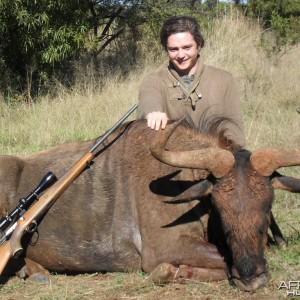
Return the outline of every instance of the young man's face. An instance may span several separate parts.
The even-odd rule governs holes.
[[[200,46],[197,46],[197,44],[190,32],[181,32],[170,35],[167,41],[167,52],[170,60],[176,69],[181,72],[187,75],[192,75],[195,73],[197,66],[197,60],[198,54],[201,48]]]

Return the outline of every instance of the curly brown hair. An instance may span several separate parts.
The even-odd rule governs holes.
[[[195,18],[188,16],[175,16],[168,19],[164,22],[160,32],[160,41],[162,45],[166,50],[167,46],[167,41],[170,35],[181,32],[190,32],[197,44],[197,46],[203,47],[204,45],[204,39],[202,34],[200,30],[200,26]]]

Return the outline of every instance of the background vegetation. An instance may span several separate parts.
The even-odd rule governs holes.
[[[201,54],[206,63],[229,70],[235,77],[241,91],[247,138],[247,147],[251,150],[266,146],[300,147],[300,116],[296,111],[300,106],[300,47],[297,42],[297,32],[293,31],[289,22],[282,21],[289,38],[282,41],[269,17],[298,6],[299,1],[288,2],[292,5],[271,4],[275,1],[236,1],[235,5],[209,1],[202,3],[198,1],[121,1],[84,1],[12,1],[0,0],[0,28],[1,40],[0,49],[1,97],[0,104],[0,154],[25,154],[37,151],[63,142],[96,138],[115,123],[137,100],[139,84],[145,74],[156,69],[167,59],[157,41],[157,36],[162,20],[170,15],[183,13],[192,15],[199,19],[206,37],[206,45]],[[54,275],[51,285],[44,286],[14,278],[0,280],[1,299],[128,299],[250,299],[284,299],[287,291],[277,289],[281,281],[300,280],[300,195],[277,191],[273,211],[289,244],[285,251],[272,246],[266,253],[272,278],[268,286],[252,294],[240,292],[226,281],[218,283],[192,283],[185,285],[173,284],[165,286],[154,286],[147,278],[147,274],[135,273],[88,274],[75,276]],[[280,172],[300,178],[300,168],[285,168]],[[280,16],[290,20],[299,18],[299,6],[289,16],[285,13]],[[83,5],[89,13],[85,14],[82,9]]]
[[[222,2],[215,0],[201,1],[195,0],[82,0],[38,0],[0,0],[0,75],[0,93],[7,102],[36,100],[39,96],[53,92],[53,84],[58,81],[69,87],[76,85],[76,70],[74,62],[83,61],[93,66],[96,76],[101,77],[102,73],[101,64],[110,65],[111,69],[120,68],[124,73],[133,68],[140,59],[147,54],[141,50],[141,44],[158,50],[155,43],[162,21],[169,16],[177,14],[185,14],[192,15],[201,20],[202,26],[208,30],[214,27],[214,21],[217,17],[229,15],[234,7],[252,19],[259,21],[265,32],[263,36],[264,48],[268,50],[270,55],[275,52],[279,53],[283,50],[299,42],[300,12],[300,0],[264,0],[234,1],[235,4]],[[128,64],[119,64],[118,58],[122,56],[125,45],[130,45],[130,54]],[[270,42],[270,35],[274,38]]]

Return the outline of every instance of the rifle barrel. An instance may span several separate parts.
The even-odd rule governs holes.
[[[117,129],[129,116],[138,106],[137,104],[134,104],[126,114],[111,128],[103,135],[89,151],[90,152],[92,152],[97,149],[100,144],[102,144],[105,139],[107,139],[107,137],[111,135],[111,133]]]

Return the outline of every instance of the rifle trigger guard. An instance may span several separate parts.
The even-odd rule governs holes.
[[[26,232],[30,233],[34,233],[36,231],[37,225],[37,223],[34,219],[31,224],[26,228]]]

